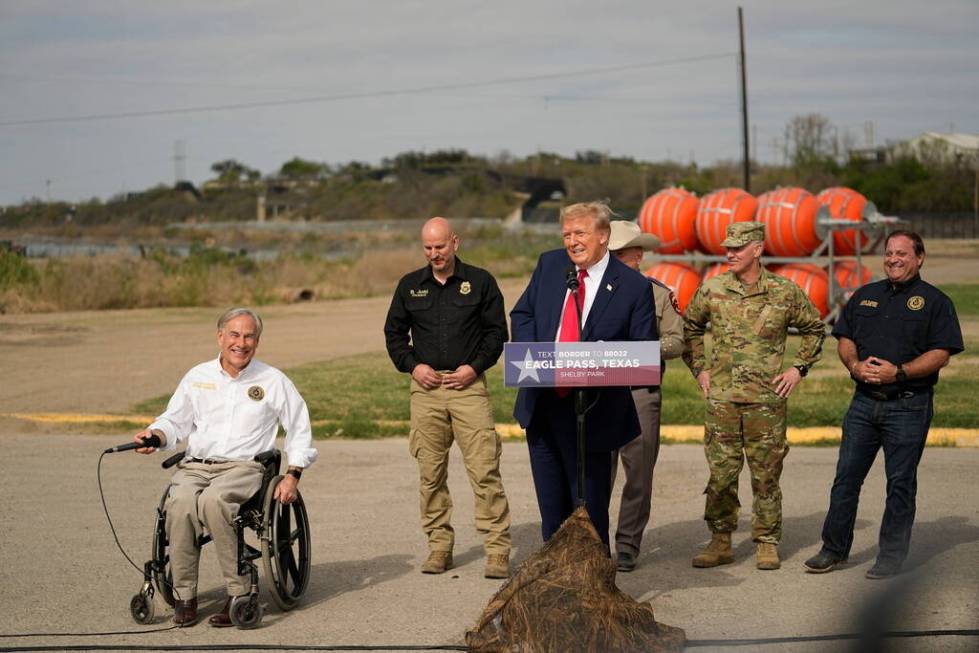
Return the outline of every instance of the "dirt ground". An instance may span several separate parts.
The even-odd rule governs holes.
[[[500,583],[482,578],[482,546],[473,526],[471,493],[456,451],[450,467],[450,485],[455,501],[457,570],[438,577],[417,573],[426,551],[417,521],[417,472],[404,440],[318,442],[322,460],[302,478],[313,525],[313,575],[307,595],[295,611],[281,614],[269,600],[263,628],[253,631],[215,630],[204,624],[177,631],[145,633],[128,619],[128,602],[142,580],[115,548],[100,504],[95,470],[99,452],[117,439],[94,432],[70,435],[43,434],[21,421],[1,420],[0,507],[0,650],[29,646],[114,645],[124,648],[211,645],[353,645],[394,646],[459,644]],[[685,629],[697,641],[743,638],[808,637],[856,632],[875,614],[887,616],[887,631],[979,629],[979,507],[974,499],[979,450],[928,449],[919,470],[918,516],[908,574],[895,581],[872,582],[862,576],[874,559],[885,481],[879,462],[865,484],[850,565],[823,577],[804,574],[800,563],[816,551],[836,459],[834,448],[796,448],[789,456],[784,477],[785,525],[781,571],[755,571],[748,518],[736,536],[737,563],[715,570],[692,569],[689,558],[708,535],[701,518],[706,467],[699,446],[664,446],[656,468],[653,514],[637,572],[618,576],[619,588],[641,601],[651,601],[659,620]],[[170,392],[188,367],[215,354],[213,309],[170,309],[120,312],[0,316],[0,412],[122,413],[138,400]],[[281,367],[384,348],[381,326],[389,299],[381,298],[267,307],[260,357]],[[121,543],[139,565],[148,553],[154,508],[170,474],[158,468],[159,459],[119,453],[105,458],[101,479]],[[540,527],[525,444],[506,443],[501,464],[512,511],[516,563],[540,546]],[[926,263],[925,277],[936,282],[979,280],[979,260],[935,257]],[[896,640],[896,651],[976,651],[977,637],[939,636]],[[702,650],[814,651],[847,650],[847,642],[808,641],[732,647],[701,645]],[[215,611],[223,597],[214,557],[206,551],[202,567],[202,601],[205,614]],[[8,637],[13,634],[136,631],[102,637]],[[508,305],[517,299],[525,280],[502,283]],[[751,506],[747,473],[741,479],[741,504]],[[158,601],[158,627],[171,615]]]

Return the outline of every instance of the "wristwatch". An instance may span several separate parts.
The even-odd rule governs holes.
[[[899,364],[897,368],[895,377],[897,382],[901,382],[902,383],[908,381],[908,376],[906,372],[903,368],[903,365]]]
[[[792,366],[798,370],[801,378],[805,378],[809,371],[809,366],[805,365],[798,364]]]
[[[302,469],[298,468],[291,468],[287,470],[287,474],[293,477],[298,481],[301,477],[302,473]]]

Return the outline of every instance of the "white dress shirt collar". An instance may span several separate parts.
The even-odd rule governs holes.
[[[591,266],[586,268],[587,274],[584,281],[585,292],[584,303],[582,311],[582,325],[586,324],[590,311],[598,292],[602,280],[609,264],[610,258],[610,254],[607,250],[603,257]],[[560,326],[563,320],[563,307],[562,313],[558,323],[558,329],[555,337],[555,341],[560,341]],[[566,290],[563,306],[567,307],[567,298],[571,291]]]

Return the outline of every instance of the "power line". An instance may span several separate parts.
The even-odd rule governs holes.
[[[454,90],[597,75],[632,70],[699,62],[732,57],[735,53],[725,52],[682,58],[577,70],[568,72],[506,77],[483,81],[451,83],[412,88],[337,94],[290,99],[234,103],[204,106],[82,115],[0,121],[0,127],[76,122],[87,122],[118,119],[150,117],[208,112],[225,111],[334,102],[338,101],[430,93],[449,90]]]

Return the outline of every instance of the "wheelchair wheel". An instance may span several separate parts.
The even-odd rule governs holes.
[[[310,552],[311,546],[308,516],[300,493],[292,504],[284,505],[274,499],[274,489],[283,478],[280,474],[267,487],[263,503],[263,535],[261,543],[265,574],[270,586],[270,592],[276,604],[284,611],[291,610],[305,591],[310,573]]]
[[[160,501],[158,509],[158,518],[155,523],[152,544],[151,558],[154,562],[154,579],[158,590],[168,605],[174,607],[175,599],[173,591],[173,581],[168,550],[168,543],[166,535],[165,520],[159,518],[165,514],[165,505],[169,492],[169,487],[164,493]]]
[[[148,595],[141,592],[133,596],[130,603],[130,610],[131,616],[135,622],[142,625],[146,625],[153,622],[155,611],[152,595]]]
[[[256,594],[239,597],[233,598],[229,609],[229,617],[233,624],[240,629],[251,629],[255,628],[260,624],[263,617],[263,610]]]

